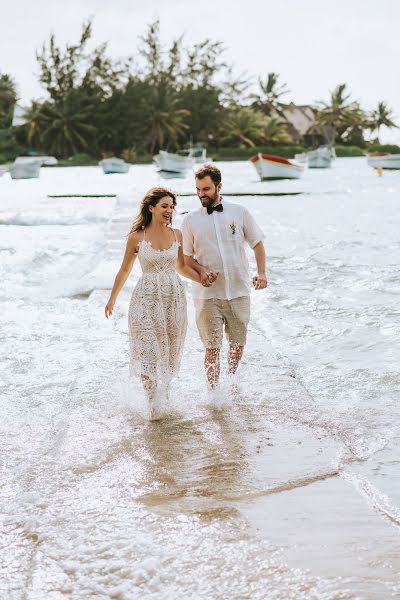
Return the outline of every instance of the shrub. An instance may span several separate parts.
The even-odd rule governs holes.
[[[400,146],[391,144],[385,144],[373,143],[368,149],[369,152],[389,152],[395,154],[396,154],[400,153]]]
[[[357,146],[350,146],[336,145],[335,147],[336,155],[339,157],[353,157],[364,156],[365,152],[364,150]]]
[[[14,160],[22,151],[22,147],[16,142],[13,129],[9,128],[7,129],[0,129],[0,155],[1,157],[0,162],[10,162]]]
[[[304,146],[294,145],[278,145],[274,146],[267,146],[248,148],[244,148],[232,147],[218,148],[218,150],[209,151],[215,160],[243,159],[247,159],[256,154],[260,153],[276,155],[289,158],[293,158],[295,154],[304,152],[305,150]]]
[[[67,159],[66,164],[77,166],[79,166],[94,165],[98,163],[98,160],[86,153],[77,153]]]

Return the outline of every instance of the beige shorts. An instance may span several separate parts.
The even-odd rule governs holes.
[[[196,321],[200,337],[203,343],[206,348],[220,348],[222,344],[224,328],[225,334],[230,345],[235,345],[244,346],[246,342],[247,330],[250,317],[250,296],[245,296],[229,300],[217,299],[195,300],[196,316]]]

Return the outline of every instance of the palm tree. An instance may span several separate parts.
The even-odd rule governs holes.
[[[179,145],[179,141],[184,135],[189,126],[185,121],[190,114],[188,110],[178,107],[178,98],[167,82],[161,81],[156,85],[152,85],[149,90],[149,94],[145,100],[146,105],[145,110],[145,119],[148,133],[147,138],[150,153],[163,148],[176,150]]]
[[[31,106],[25,111],[24,116],[26,123],[20,127],[25,129],[24,134],[29,145],[35,146],[40,148],[42,143],[41,136],[44,126],[43,118],[42,113],[42,109],[43,105],[36,101],[32,101]]]
[[[331,92],[330,101],[328,102],[318,101],[316,104],[320,106],[318,118],[319,122],[324,125],[329,125],[336,129],[336,130],[343,125],[347,118],[349,110],[352,108],[352,103],[349,102],[350,94],[346,94],[346,84],[340,84]]]
[[[275,118],[268,117],[260,111],[255,110],[250,107],[245,107],[231,112],[228,117],[223,123],[222,140],[226,142],[241,143],[249,147],[254,147],[256,143],[273,142],[289,142],[290,138],[286,131],[286,125]]]
[[[377,131],[377,140],[379,144],[380,129],[383,125],[389,128],[397,128],[398,126],[393,120],[393,112],[388,106],[386,102],[382,101],[378,103],[377,108],[371,113],[370,118],[370,127],[371,132]]]
[[[7,128],[11,126],[15,104],[17,100],[17,95],[15,83],[10,75],[4,74],[0,76],[0,128]]]
[[[258,141],[262,142],[264,138],[263,137],[262,132],[264,128],[264,119],[265,115],[259,111],[256,111],[249,107],[245,107],[235,111],[232,111],[226,120],[224,121],[221,139],[225,142],[242,143],[249,147],[254,147]]]
[[[66,96],[64,101],[57,103],[43,103],[40,113],[39,119],[41,131],[39,131],[44,148],[52,154],[62,158],[67,158],[72,155],[81,151],[87,151],[94,139],[96,134],[96,127],[92,124],[93,112],[94,107],[91,100],[82,96],[77,90],[73,90]]]
[[[321,126],[327,126],[333,129],[334,135],[334,141],[338,141],[345,142],[347,138],[350,138],[355,131],[361,132],[368,127],[366,114],[360,106],[358,102],[350,100],[350,93],[347,93],[346,84],[340,84],[332,91],[329,102],[317,101],[318,108],[316,115],[317,124]]]
[[[264,131],[264,138],[267,143],[291,143],[292,139],[287,131],[287,127],[286,123],[274,117],[266,117],[266,123]]]
[[[266,79],[259,78],[258,82],[261,92],[257,94],[253,94],[252,97],[254,100],[254,106],[268,116],[275,114],[281,115],[282,111],[280,107],[280,99],[289,92],[289,91],[285,83],[279,83],[279,74],[272,72],[268,74]]]

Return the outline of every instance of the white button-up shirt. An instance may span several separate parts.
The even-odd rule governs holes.
[[[223,201],[223,212],[214,211],[210,216],[207,212],[207,208],[202,207],[193,211],[185,217],[182,224],[183,244],[183,251],[184,255],[193,257],[203,266],[210,270],[219,272],[218,278],[211,287],[204,287],[200,284],[193,283],[193,297],[198,300],[212,298],[229,300],[250,295],[250,285],[249,266],[245,249],[245,241],[253,249],[264,237],[263,233],[247,209],[243,206]]]

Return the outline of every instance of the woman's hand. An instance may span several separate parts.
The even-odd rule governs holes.
[[[111,316],[112,316],[114,305],[114,303],[109,300],[105,308],[105,316],[107,319]]]

